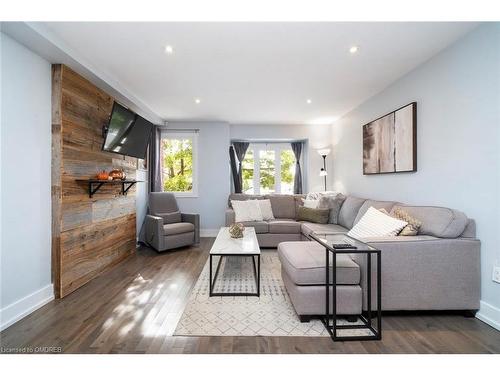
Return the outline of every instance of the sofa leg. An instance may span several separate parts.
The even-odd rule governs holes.
[[[353,323],[357,322],[358,318],[357,316],[353,315],[348,315],[350,316],[346,316],[346,318],[347,322],[352,323]]]
[[[464,310],[463,312],[463,316],[467,318],[475,318],[476,312],[478,311],[474,310]]]
[[[300,322],[302,323],[306,323],[310,322],[311,318],[311,316],[309,315],[299,315]]]

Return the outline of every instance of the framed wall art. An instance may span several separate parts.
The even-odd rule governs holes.
[[[417,142],[416,137],[417,115],[417,103],[413,102],[407,105],[385,115],[363,126],[363,175],[408,172],[413,172],[417,171]]]

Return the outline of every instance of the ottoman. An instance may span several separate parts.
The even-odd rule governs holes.
[[[282,279],[295,310],[302,322],[309,321],[312,316],[325,315],[325,248],[318,243],[311,241],[295,241],[291,242],[281,242],[278,246],[278,253],[281,264]],[[362,290],[360,286],[360,267],[346,254],[338,254],[336,262],[337,294],[337,315],[360,315],[362,311]],[[333,308],[333,302],[330,297],[330,312]],[[331,272],[330,281],[334,277]]]

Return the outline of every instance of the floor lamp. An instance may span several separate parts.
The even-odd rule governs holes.
[[[328,175],[326,168],[326,156],[330,153],[330,149],[322,149],[318,150],[319,155],[321,155],[323,159],[323,166],[320,171],[320,176],[324,177],[324,187],[326,192],[327,190],[327,173]]]

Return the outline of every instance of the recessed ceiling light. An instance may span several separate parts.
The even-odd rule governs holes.
[[[354,53],[358,52],[359,47],[355,45],[353,46],[351,46],[349,50],[349,52],[352,54],[356,54]]]
[[[195,102],[196,104],[200,104],[201,103],[201,99],[197,98],[195,98]]]
[[[173,54],[173,47],[171,45],[167,45],[165,48],[165,53],[168,54]]]
[[[311,99],[307,99],[306,102],[307,104],[311,104],[312,102],[312,100]]]

